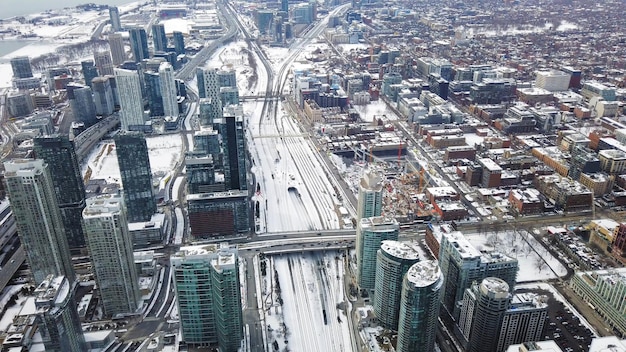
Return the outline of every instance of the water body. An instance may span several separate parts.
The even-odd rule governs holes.
[[[6,55],[23,47],[29,44],[29,43],[33,43],[33,41],[19,40],[2,40],[0,43],[0,62],[4,61],[1,58]]]
[[[58,0],[54,1],[36,0],[1,0],[0,13],[0,18],[8,18],[18,16],[24,16],[53,9],[62,9],[68,7],[74,7],[78,5],[89,3],[104,4],[114,6],[118,6],[132,2],[134,0]]]
[[[4,19],[19,16],[24,16],[41,12],[52,9],[56,10],[71,7],[75,7],[82,4],[89,3],[104,4],[114,6],[118,6],[130,3],[134,0],[59,0],[55,1],[35,0],[0,0],[0,18]],[[0,64],[8,60],[2,58],[2,57],[26,46],[38,42],[31,40],[8,40],[0,38]]]

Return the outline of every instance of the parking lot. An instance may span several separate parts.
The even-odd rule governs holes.
[[[543,339],[548,340],[554,340],[564,351],[569,352],[588,351],[591,341],[594,336],[592,332],[580,322],[579,318],[570,311],[562,302],[555,298],[551,291],[539,289],[522,289],[515,292],[531,292],[548,296],[548,319],[544,327]]]

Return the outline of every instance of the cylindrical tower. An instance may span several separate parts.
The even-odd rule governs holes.
[[[419,260],[419,254],[415,248],[409,244],[396,241],[387,240],[382,242],[380,250],[377,251],[376,270],[376,276],[373,305],[374,311],[382,326],[389,329],[394,330],[398,330],[398,322],[403,278],[409,268]]]
[[[429,352],[434,351],[434,347],[443,281],[443,276],[436,261],[423,261],[415,264],[409,269],[404,278],[403,283],[399,318],[397,352]]]
[[[468,351],[475,352],[496,352],[500,330],[505,313],[508,308],[510,299],[509,286],[504,280],[493,277],[489,277],[484,279],[478,287],[478,291],[475,295],[476,299],[470,334]],[[472,289],[476,292],[476,285]]]

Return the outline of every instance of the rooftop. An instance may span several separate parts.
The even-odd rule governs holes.
[[[508,296],[509,289],[509,285],[503,280],[499,278],[491,277],[487,277],[481,282],[480,287],[481,292],[484,294],[494,298],[503,298]]]
[[[441,274],[440,269],[437,260],[429,260],[427,261],[422,261],[415,264],[409,269],[406,275],[406,279],[410,282],[417,288],[422,287],[426,287],[431,285],[441,278]]]
[[[386,240],[381,243],[381,250],[388,253],[392,256],[402,259],[413,260],[419,259],[419,253],[416,248],[404,242]]]

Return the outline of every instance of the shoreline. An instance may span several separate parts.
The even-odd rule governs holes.
[[[99,23],[108,20],[108,14],[103,11],[78,11],[76,7],[91,1],[82,0],[76,6],[66,7],[60,9],[48,10],[52,12],[34,12],[24,16],[15,16],[2,20],[0,27],[9,28],[13,26],[19,31],[34,35],[30,37],[21,37],[21,34],[5,34],[2,39],[9,48],[0,52],[0,91],[12,88],[12,71],[9,63],[11,58],[18,56],[28,56],[32,60],[54,53],[60,48],[90,41],[93,29],[86,27],[95,21]],[[36,24],[16,24],[15,17],[35,16],[39,14],[54,15],[59,11],[64,9],[72,9],[67,13],[72,21],[54,26],[44,26]],[[117,0],[122,4],[112,5],[119,7],[121,15],[149,3],[145,1]]]

